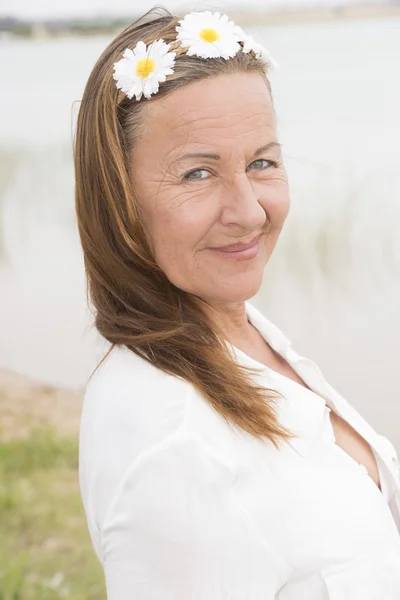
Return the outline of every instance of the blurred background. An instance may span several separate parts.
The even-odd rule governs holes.
[[[63,599],[76,600],[105,598],[102,571],[92,551],[79,496],[77,476],[77,440],[82,394],[86,381],[107,347],[92,328],[93,317],[87,306],[82,256],[75,221],[72,151],[74,127],[82,93],[91,68],[106,45],[121,29],[154,5],[148,0],[73,0],[63,3],[46,0],[0,0],[0,495],[0,600]],[[400,1],[380,2],[349,0],[253,0],[185,3],[171,0],[163,5],[172,12],[208,9],[223,11],[268,48],[281,67],[270,75],[278,120],[278,129],[290,182],[292,206],[276,250],[266,270],[263,287],[252,302],[290,338],[296,351],[317,361],[329,382],[363,413],[377,431],[389,437],[400,451],[400,388],[397,377],[400,354]]]

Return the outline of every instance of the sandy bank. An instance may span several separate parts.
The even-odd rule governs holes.
[[[82,394],[77,392],[58,388],[42,384],[6,369],[0,368],[0,441],[6,441],[14,438],[27,436],[32,429],[39,426],[52,425],[62,434],[69,435],[77,435],[79,430],[79,424],[82,401]]]

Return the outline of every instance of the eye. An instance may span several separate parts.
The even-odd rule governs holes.
[[[204,169],[196,169],[191,171],[190,171],[184,175],[184,179],[190,181],[200,181],[208,178],[208,176],[201,176],[205,174],[211,175],[211,174],[208,170]]]
[[[265,170],[268,168],[268,164],[269,164],[275,167],[278,167],[278,163],[275,161],[263,159],[258,159],[249,165],[247,169],[251,169],[253,167],[257,170]]]

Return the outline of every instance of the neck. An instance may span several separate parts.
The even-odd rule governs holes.
[[[254,328],[249,322],[247,318],[245,302],[230,303],[216,302],[212,303],[212,317],[223,333],[225,338],[234,345],[240,341],[247,340],[247,341],[251,340],[254,335]]]

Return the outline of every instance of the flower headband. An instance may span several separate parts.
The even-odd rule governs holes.
[[[187,56],[198,56],[205,59],[221,57],[227,59],[234,57],[240,50],[246,53],[252,53],[256,59],[263,59],[277,69],[278,65],[266,48],[253,40],[252,36],[246,35],[240,27],[228,20],[228,16],[205,11],[189,13],[181,20],[176,28],[178,34],[176,38],[182,48],[188,48],[186,52]],[[124,92],[129,99],[135,97],[138,102],[143,96],[148,99],[159,90],[159,83],[166,81],[166,77],[174,72],[176,52],[169,52],[170,46],[160,39],[147,46],[143,41],[139,41],[134,49],[126,49],[123,54],[123,58],[114,64],[114,72],[113,77],[116,82],[116,87]]]

